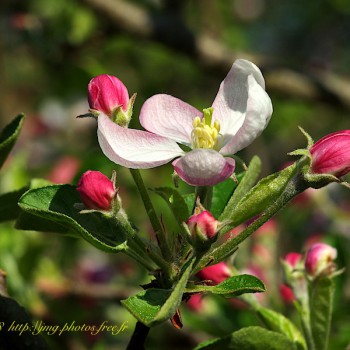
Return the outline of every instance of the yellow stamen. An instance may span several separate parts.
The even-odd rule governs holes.
[[[215,120],[212,126],[212,118],[213,108],[211,107],[203,110],[204,117],[201,119],[197,116],[193,121],[193,128],[191,136],[192,140],[192,148],[199,148],[214,149],[217,147],[218,143],[220,128],[220,122],[217,120]]]

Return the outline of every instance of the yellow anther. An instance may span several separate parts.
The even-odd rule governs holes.
[[[191,136],[192,140],[192,148],[200,148],[213,149],[217,146],[218,142],[219,135],[220,129],[220,122],[217,120],[215,120],[212,126],[212,118],[213,108],[209,108],[204,110],[203,111],[204,115],[202,119],[198,116],[194,118],[193,123],[193,128]]]

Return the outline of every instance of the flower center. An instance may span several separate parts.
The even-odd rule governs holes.
[[[191,135],[192,148],[199,148],[214,149],[217,147],[219,135],[220,128],[220,124],[218,120],[213,121],[215,122],[211,126],[212,122],[213,107],[209,107],[211,108],[203,109],[203,118],[201,119],[197,116],[193,121],[193,129]]]

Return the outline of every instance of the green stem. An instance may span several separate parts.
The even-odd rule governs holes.
[[[142,239],[138,236],[137,232],[133,229],[130,223],[125,214],[119,215],[115,218],[122,223],[127,232],[128,236],[128,246],[135,251],[135,253],[143,257],[142,260],[149,260],[149,258],[160,268],[164,271],[167,276],[172,276],[172,271],[169,263],[158,254],[153,251],[146,246]],[[154,270],[154,268],[151,268],[150,271]],[[147,257],[147,259],[144,258]]]
[[[143,350],[145,349],[144,344],[148,335],[150,328],[146,326],[139,321],[137,321],[134,331],[126,350]]]
[[[140,173],[138,169],[130,169],[131,174],[137,187],[139,192],[148,216],[155,234],[159,243],[160,249],[164,258],[171,259],[172,255],[166,239],[166,234],[158,218],[144,183]]]
[[[138,254],[131,247],[127,247],[124,253],[135,260],[140,264],[145,267],[148,271],[152,271],[154,270],[154,266],[148,261]]]
[[[195,200],[192,212],[193,214],[197,199],[199,196],[200,200],[200,203],[209,211],[210,211],[212,202],[213,187],[211,186],[199,186],[195,187]]]
[[[297,195],[305,190],[308,186],[306,182],[300,177],[298,176],[288,183],[285,190],[277,200],[261,214],[259,218],[254,221],[244,230],[240,234],[224,243],[211,251],[203,257],[197,266],[194,272],[196,272],[208,265],[212,263],[217,263],[228,257],[236,249],[238,245],[246,239],[271,218],[292,199]],[[225,228],[226,232],[236,227],[229,222]]]
[[[306,296],[299,300],[301,304],[301,308],[300,313],[302,327],[305,337],[307,345],[308,350],[316,350],[313,338],[311,326],[310,313],[309,303],[307,295]]]

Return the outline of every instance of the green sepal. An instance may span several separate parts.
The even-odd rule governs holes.
[[[246,171],[240,174],[241,178],[238,185],[233,194],[227,203],[224,209],[219,218],[220,222],[226,220],[230,218],[232,213],[235,209],[237,205],[240,201],[247,193],[253,186],[256,182],[261,171],[261,161],[259,157],[255,156],[251,160],[249,165]]]
[[[187,283],[192,271],[194,260],[192,260],[189,264],[172,290],[152,288],[144,291],[121,301],[124,307],[139,321],[149,327],[157,325],[171,318],[175,314],[181,303],[184,291]]]
[[[24,114],[20,114],[15,118],[7,125],[5,127],[0,133],[0,168],[1,168],[7,157],[10,152],[15,144],[20,133],[23,123],[25,117]]]
[[[329,174],[313,174],[307,171],[303,173],[303,177],[304,181],[307,185],[308,186],[312,188],[317,189],[321,188],[333,182],[337,182],[340,183],[339,179],[333,175]]]
[[[335,286],[333,280],[330,278],[321,276],[310,283],[309,289],[310,297],[310,314],[311,328],[316,350],[325,350],[328,348],[329,336],[333,306]]]
[[[307,149],[298,149],[288,153],[288,155],[295,156],[302,156],[302,157],[304,156],[308,158],[310,163],[311,161],[311,154],[309,150]]]
[[[283,349],[287,350],[297,350],[297,346],[284,335],[276,332],[267,330],[261,327],[255,326],[243,328],[225,337],[207,341],[198,345],[194,350],[266,350],[279,350]]]
[[[121,223],[112,217],[100,212],[82,214],[75,208],[74,204],[80,202],[79,194],[74,186],[68,185],[52,185],[27,191],[20,199],[18,204],[23,211],[30,215],[26,217],[26,222],[22,217],[20,228],[42,231],[49,231],[47,225],[49,220],[53,223],[55,227],[60,227],[62,232],[63,227],[66,228],[66,232],[71,232],[76,235],[79,235],[97,248],[104,251],[111,252],[117,252],[126,250],[126,242],[127,232]],[[36,221],[36,216],[45,220]],[[43,227],[39,226],[43,223]]]
[[[227,279],[219,284],[214,286],[200,285],[188,286],[185,290],[186,293],[204,293],[220,295],[226,298],[231,298],[245,293],[249,293],[264,292],[265,288],[263,282],[256,277],[251,275],[244,274],[231,277]]]
[[[232,225],[236,226],[248,220],[261,213],[278,199],[290,181],[295,175],[298,169],[298,163],[296,162],[286,168],[261,180],[242,198],[233,210],[225,215],[228,219],[232,221]]]
[[[299,129],[305,137],[307,141],[307,149],[309,149],[313,146],[314,142],[312,138],[302,127],[298,126]]]
[[[267,328],[271,330],[285,335],[289,339],[295,343],[298,350],[307,350],[306,342],[303,336],[297,327],[288,319],[283,315],[267,308],[261,307],[257,307],[256,311],[258,315],[261,319]]]

